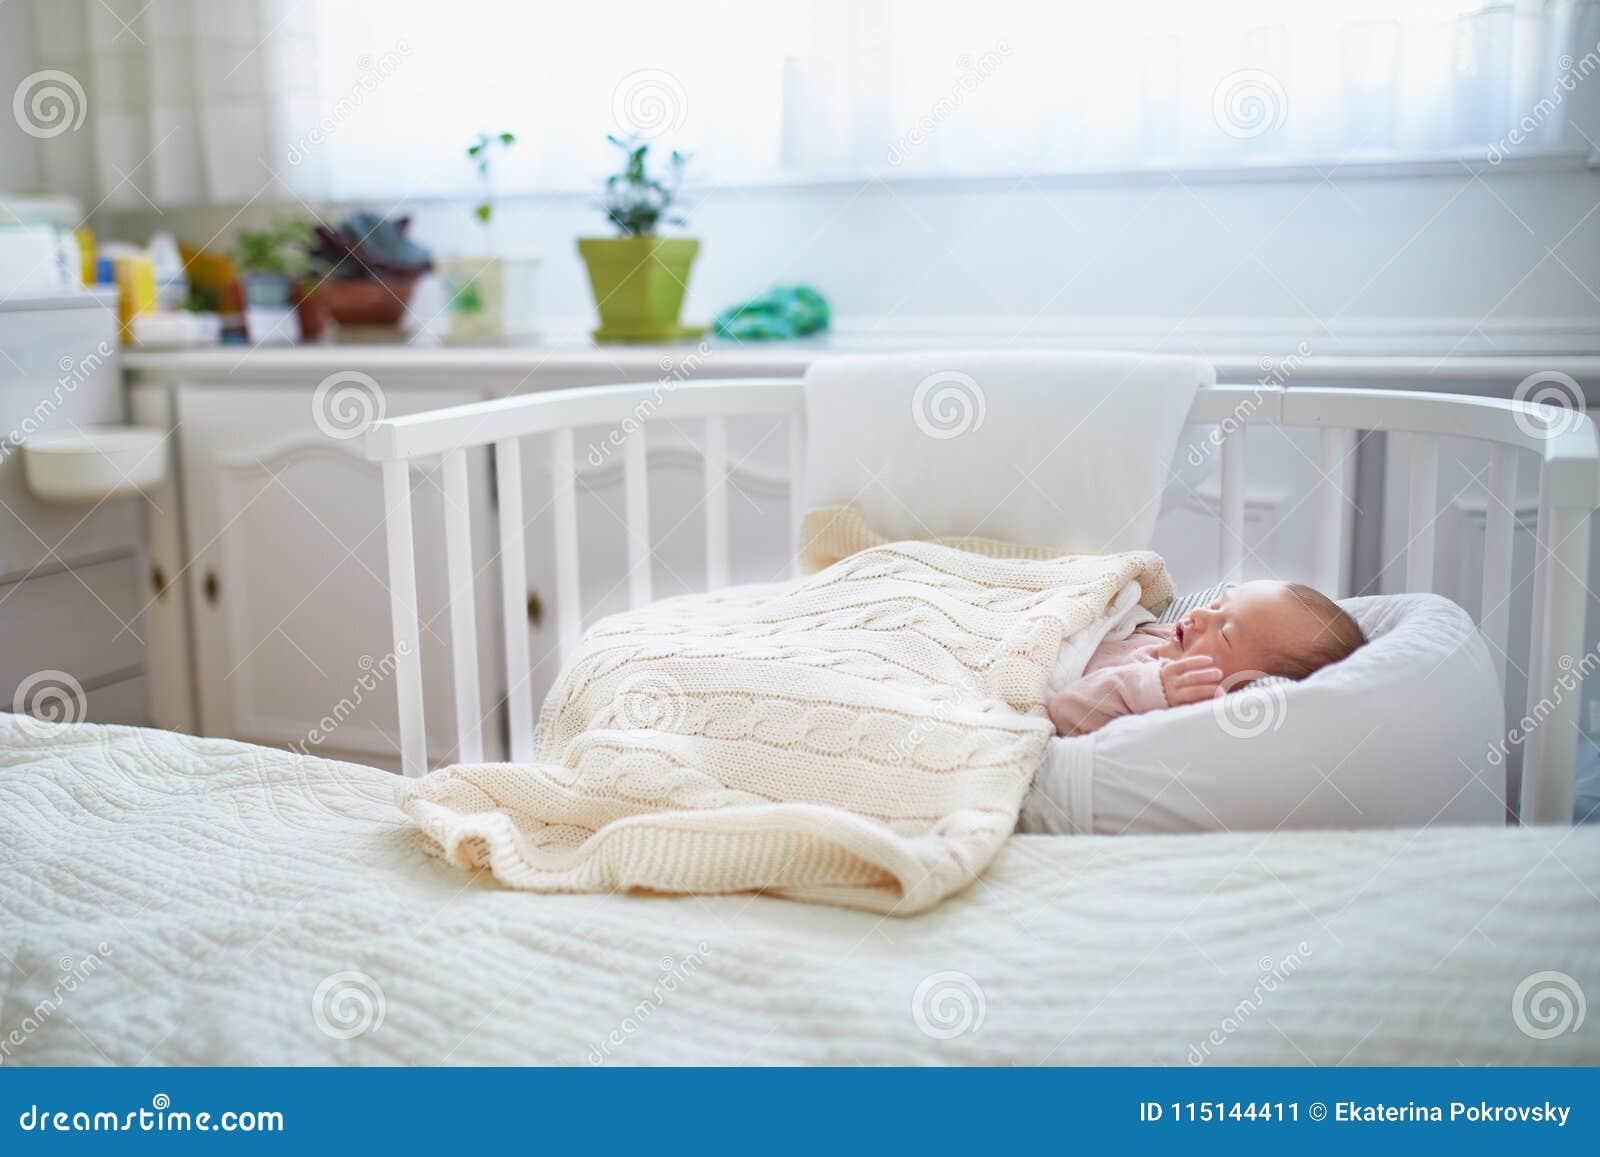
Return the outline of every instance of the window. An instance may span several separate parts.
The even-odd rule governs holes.
[[[98,182],[112,203],[248,200],[275,176],[302,197],[381,200],[468,193],[476,179],[462,152],[477,132],[517,132],[519,146],[494,160],[495,193],[588,188],[614,161],[604,134],[629,132],[694,153],[695,180],[730,184],[841,177],[972,175],[1429,156],[1466,150],[1487,157],[1568,145],[1562,101],[1600,67],[1594,0],[1523,0],[1487,5],[1459,0],[1151,0],[1120,4],[1022,0],[818,0],[786,4],[617,0],[602,5],[484,0],[235,0],[142,5],[136,0],[88,0],[77,6],[35,3],[41,66],[88,74],[89,105],[102,146]]]

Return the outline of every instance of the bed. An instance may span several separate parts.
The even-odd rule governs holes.
[[[1185,420],[1217,429],[1220,579],[1240,577],[1245,428],[1262,422],[1321,428],[1321,485],[1315,496],[1318,586],[1337,592],[1347,555],[1337,478],[1355,429],[1413,431],[1410,591],[1431,591],[1439,436],[1492,442],[1490,492],[1512,491],[1518,451],[1538,454],[1542,479],[1528,721],[1499,742],[1497,665],[1503,670],[1512,575],[1510,511],[1490,511],[1483,619],[1456,632],[1483,654],[1440,671],[1475,671],[1487,697],[1467,776],[1496,775],[1510,743],[1524,750],[1518,826],[1457,827],[1443,806],[1358,830],[1288,830],[1307,817],[1300,806],[1203,834],[1015,835],[974,884],[927,913],[906,920],[755,895],[528,894],[429,858],[388,772],[221,740],[0,715],[0,1063],[409,1064],[1600,1064],[1600,1042],[1585,997],[1600,990],[1600,827],[1570,824],[1580,696],[1564,694],[1582,637],[1589,516],[1600,494],[1600,451],[1589,419],[1553,426],[1529,403],[1370,391],[1218,386],[1202,380]],[[799,381],[676,382],[554,392],[381,421],[367,434],[367,456],[382,463],[403,770],[426,773],[411,498],[414,464],[442,458],[457,757],[481,761],[486,714],[478,682],[466,452],[492,444],[500,501],[496,544],[510,756],[521,763],[533,752],[521,475],[521,439],[550,439],[559,633],[565,653],[582,633],[574,431],[652,421],[704,423],[706,573],[715,587],[729,576],[727,419],[761,413],[788,425],[794,527],[810,502],[872,496],[852,475],[891,416],[911,427],[913,393],[948,373],[906,362],[877,422],[864,419],[851,381],[839,380],[838,426],[868,441],[823,438]],[[651,601],[648,485],[642,430],[624,441],[630,603]],[[1101,792],[1074,831],[1100,832],[1116,762],[1110,729],[1072,782]],[[1375,776],[1415,774],[1434,744],[1365,755]],[[1006,412],[993,387],[984,438],[1029,419],[1049,398]],[[1352,759],[1304,766],[1348,803]],[[819,460],[806,464],[810,446],[836,455],[838,495],[818,491]],[[1273,737],[1248,738],[1250,752],[1281,771]],[[952,473],[952,494],[983,503],[975,478]],[[1049,385],[1018,360],[1024,392]],[[1068,367],[1099,372],[1107,354]]]
[[[395,803],[392,773],[242,744],[132,728],[46,723],[0,714],[0,1056],[6,1064],[1155,1064],[1600,1064],[1600,1038],[1574,1002],[1600,991],[1600,828],[1555,827],[1128,837],[1016,837],[976,885],[927,915],[906,921],[761,897],[543,896],[501,890],[427,858]]]

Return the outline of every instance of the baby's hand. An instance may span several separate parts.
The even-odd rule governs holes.
[[[1173,660],[1163,661],[1160,675],[1162,688],[1170,708],[1210,699],[1222,694],[1223,672],[1214,665],[1210,656],[1193,655]]]

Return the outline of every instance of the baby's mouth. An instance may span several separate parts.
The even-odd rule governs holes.
[[[1181,652],[1184,647],[1184,642],[1186,631],[1184,623],[1180,621],[1174,627],[1173,638]]]

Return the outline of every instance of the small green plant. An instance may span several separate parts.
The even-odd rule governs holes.
[[[484,186],[484,196],[474,208],[474,215],[481,224],[488,225],[493,214],[493,205],[488,192],[491,151],[496,145],[503,151],[516,143],[516,135],[507,131],[496,134],[480,133],[466,151],[466,155],[474,164],[478,175]]]
[[[302,218],[284,218],[260,230],[240,230],[235,238],[234,255],[241,272],[277,274],[294,278],[306,270],[311,232],[310,222]]]
[[[668,216],[667,212],[676,201],[688,155],[675,150],[670,153],[665,177],[658,179],[649,174],[647,163],[649,145],[632,136],[624,138],[608,134],[608,140],[622,151],[625,157],[623,170],[607,178],[602,209],[624,236],[653,236],[661,223],[682,225],[687,222],[680,216]]]

